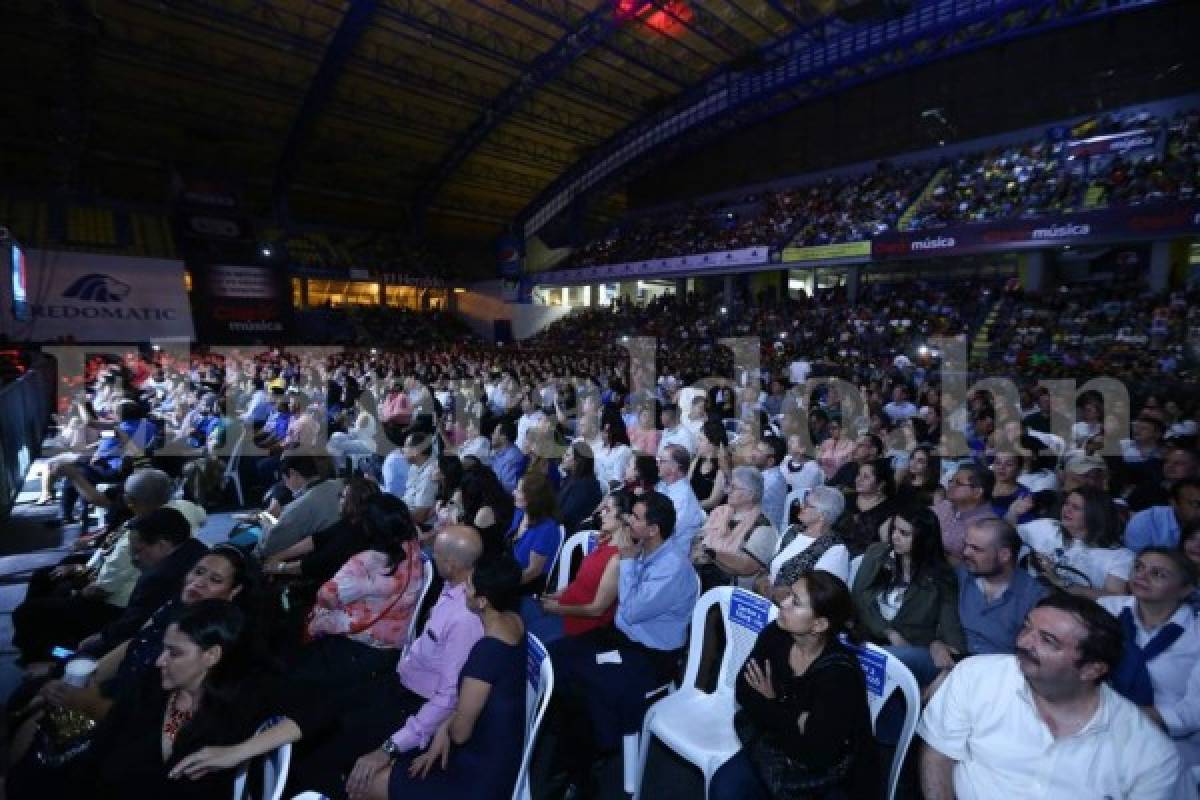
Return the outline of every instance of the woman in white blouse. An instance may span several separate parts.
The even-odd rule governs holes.
[[[1141,551],[1136,558],[1130,583],[1131,596],[1101,598],[1098,602],[1119,620],[1126,635],[1126,649],[1136,645],[1138,658],[1144,661],[1153,693],[1153,704],[1141,707],[1175,742],[1188,767],[1200,766],[1200,621],[1187,600],[1197,586],[1197,568],[1182,551],[1158,547],[1150,547]]]
[[[602,488],[609,489],[622,484],[629,462],[633,455],[625,426],[620,414],[606,410],[601,420],[601,445],[595,449],[595,461],[596,477],[600,480]]]
[[[1033,552],[1031,567],[1051,584],[1074,594],[1095,598],[1110,595],[1124,595],[1128,593],[1128,581],[1134,560],[1133,552],[1121,546],[1121,524],[1115,505],[1106,493],[1092,487],[1080,487],[1068,493],[1064,500],[1059,521],[1041,519],[1018,526],[1018,533]]]

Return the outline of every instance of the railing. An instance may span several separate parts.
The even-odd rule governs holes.
[[[54,378],[55,368],[51,359],[39,357],[28,371],[12,383],[0,389],[0,519],[7,518],[23,486],[29,467],[39,456],[53,406],[55,386]]]

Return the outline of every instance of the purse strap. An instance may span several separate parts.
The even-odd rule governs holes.
[[[405,557],[408,564],[409,578],[404,590],[396,594],[388,605],[382,609],[379,613],[369,620],[353,627],[348,631],[346,635],[356,635],[363,632],[373,626],[387,615],[407,592],[408,587],[413,579],[412,571],[413,573],[412,564],[421,564],[421,558],[411,556]]]

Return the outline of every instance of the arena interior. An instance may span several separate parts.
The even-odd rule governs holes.
[[[1191,0],[10,0],[0,28],[0,665],[0,798],[618,800],[1044,800],[1197,798],[1200,753],[1200,4]]]

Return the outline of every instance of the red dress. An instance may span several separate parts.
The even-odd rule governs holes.
[[[595,598],[599,585],[610,559],[618,555],[617,548],[609,543],[599,547],[583,559],[576,577],[562,592],[558,599],[560,605],[586,605]],[[563,628],[566,635],[577,636],[592,630],[611,625],[615,614],[615,601],[601,616],[593,618],[567,615],[563,615]]]

